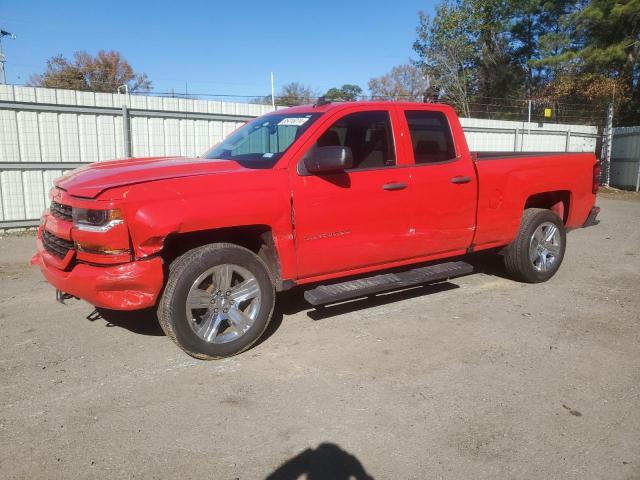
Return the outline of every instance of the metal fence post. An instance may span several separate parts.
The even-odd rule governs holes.
[[[566,133],[566,135],[565,152],[569,152],[570,150],[571,133],[571,129],[569,127]]]
[[[607,187],[610,185],[610,166],[612,149],[613,133],[613,104],[610,104],[607,113],[607,119],[605,128],[603,134],[603,138],[601,158],[601,165],[602,169],[601,184]]]
[[[518,150],[518,142],[519,132],[519,128],[516,127],[515,130],[514,147],[514,152],[517,152]]]
[[[130,120],[127,106],[123,104],[122,107],[123,134],[123,153],[125,158],[131,157],[131,145],[129,131],[130,133]]]

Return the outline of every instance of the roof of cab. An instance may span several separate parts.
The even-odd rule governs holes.
[[[321,105],[315,106],[311,104],[296,106],[277,110],[278,113],[285,113],[289,114],[298,113],[324,113],[331,110],[340,109],[352,106],[386,107],[392,105],[404,107],[430,107],[435,106],[440,107],[450,107],[444,104],[432,103],[406,102],[384,101],[352,101],[348,102],[329,102]]]

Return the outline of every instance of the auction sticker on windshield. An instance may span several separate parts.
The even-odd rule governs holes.
[[[280,126],[300,126],[307,122],[310,119],[307,117],[288,117],[283,119],[277,124]]]

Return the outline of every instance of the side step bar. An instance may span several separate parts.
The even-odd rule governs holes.
[[[472,273],[473,267],[466,262],[459,261],[455,262],[447,262],[413,269],[396,273],[387,273],[359,279],[328,285],[321,285],[303,293],[305,300],[314,306],[341,301],[387,291],[435,281],[443,280]]]

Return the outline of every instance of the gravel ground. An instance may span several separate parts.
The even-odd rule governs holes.
[[[75,301],[63,306],[54,302],[54,291],[27,262],[34,247],[32,233],[0,238],[0,470],[2,478],[210,478],[215,479],[308,478],[335,478],[424,479],[429,478],[640,479],[640,203],[602,198],[602,222],[598,227],[571,232],[564,266],[547,284],[526,285],[507,280],[493,263],[479,259],[480,273],[439,285],[383,295],[317,311],[306,306],[299,289],[280,295],[275,321],[265,341],[238,357],[207,363],[189,358],[164,336],[151,314],[133,314],[96,318],[90,305]]]

